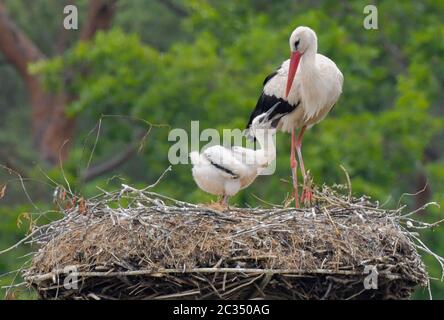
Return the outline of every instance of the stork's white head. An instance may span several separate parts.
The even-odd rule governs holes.
[[[317,37],[315,32],[311,28],[304,26],[300,26],[295,29],[292,33],[289,39],[289,43],[291,52],[299,52],[301,55],[305,53],[305,51],[309,49],[317,51]]]
[[[250,127],[251,134],[257,138],[259,133],[264,134],[264,133],[268,135],[273,135],[276,133],[276,129],[271,126],[271,120],[267,118],[266,114],[264,113],[254,118]]]
[[[288,96],[290,90],[302,55],[310,51],[316,53],[317,49],[317,37],[315,32],[311,28],[303,26],[299,26],[292,33],[289,39],[289,43],[291,52],[289,73],[288,74],[286,92],[286,96]]]

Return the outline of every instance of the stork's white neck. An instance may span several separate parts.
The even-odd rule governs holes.
[[[256,139],[260,146],[260,150],[257,150],[257,161],[259,165],[266,165],[273,161],[276,157],[276,148],[274,140],[274,135],[275,129],[262,129],[255,131],[255,135]]]
[[[317,45],[308,47],[306,51],[302,56],[300,63],[300,86],[301,84],[300,92],[302,100],[302,104],[304,111],[304,118],[307,120],[319,114],[319,113],[325,105],[329,95],[323,89],[323,75],[319,70],[317,63]]]
[[[315,65],[316,60],[317,48],[317,44],[314,44],[307,48],[305,52],[302,54],[300,63],[299,68],[301,69],[301,73],[309,73],[316,70],[316,63]]]

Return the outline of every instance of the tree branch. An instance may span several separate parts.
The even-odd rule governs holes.
[[[10,18],[7,14],[4,4],[0,1],[0,51],[2,51],[7,60],[18,70],[22,77],[26,79],[30,77],[27,67],[29,63],[45,58],[44,54],[37,48],[34,44],[20,29]]]
[[[52,93],[44,90],[37,76],[31,75],[28,71],[28,64],[46,58],[29,38],[19,29],[7,14],[4,3],[0,0],[0,50],[8,61],[15,66],[27,86],[32,108],[32,129],[34,142],[42,158],[52,165],[57,164],[60,158],[64,160],[68,153],[68,147],[62,148],[66,141],[73,141],[75,125],[75,118],[66,118],[65,108],[75,97],[64,92]],[[90,0],[87,20],[80,36],[80,40],[88,40],[93,37],[97,30],[110,28],[115,11],[115,4],[117,0]],[[67,35],[62,32],[57,45],[59,50],[63,50]]]
[[[72,30],[69,30],[65,29],[63,21],[64,21],[65,15],[60,15],[59,25],[59,29],[54,42],[53,40],[53,52],[56,54],[62,54],[68,46],[68,43],[72,38],[71,34],[73,34]],[[62,6],[63,8],[68,5],[76,5],[76,0],[62,0]]]
[[[88,11],[88,17],[84,28],[81,34],[80,39],[85,41],[91,39],[98,30],[104,30],[109,28],[111,24],[116,8],[116,4],[117,0],[90,0],[90,5]]]
[[[142,139],[146,136],[147,132],[143,131],[137,134],[136,139],[126,148],[120,153],[111,158],[103,163],[97,164],[87,169],[82,175],[80,179],[83,183],[91,181],[95,178],[112,171],[126,162],[130,159],[136,154],[140,144],[141,139]]]

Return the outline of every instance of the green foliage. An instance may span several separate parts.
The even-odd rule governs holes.
[[[0,222],[0,242],[2,245],[0,251],[14,244],[22,239],[27,233],[32,220],[30,212],[33,210],[29,205],[19,205],[21,206],[0,207],[0,214],[1,218]],[[21,275],[17,270],[25,264],[29,258],[25,257],[28,251],[25,247],[21,247],[2,255],[0,261],[0,270],[2,271],[0,279],[0,296],[3,298],[8,291],[7,288],[2,289],[2,287],[21,282]],[[15,293],[12,297],[24,299],[28,299],[34,296],[31,292],[26,291],[18,292],[10,291]]]

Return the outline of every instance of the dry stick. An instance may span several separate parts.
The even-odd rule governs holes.
[[[260,274],[260,275],[247,282],[240,285],[228,291],[226,291],[221,295],[226,296],[227,296],[231,293],[236,291],[255,282],[257,280],[263,276],[263,274]]]
[[[223,298],[222,296],[215,287],[212,283],[208,278],[205,278],[209,285],[219,298],[221,299]],[[213,281],[214,283],[214,280]]]
[[[428,278],[427,281],[427,287],[429,296],[429,300],[433,300],[431,289],[430,280],[430,278]]]
[[[432,251],[417,237],[413,235],[411,236],[421,245],[416,245],[417,247],[418,248],[428,253],[434,257],[437,260],[441,267],[441,281],[443,281],[444,279],[444,258],[438,255]]]
[[[353,299],[353,298],[358,296],[367,290],[368,289],[363,288],[365,289],[363,289],[359,292],[358,292],[347,298],[344,300],[349,300]]]
[[[148,276],[161,277],[167,274],[175,273],[179,274],[200,273],[234,273],[257,274],[297,274],[304,275],[317,274],[350,275],[364,275],[364,272],[345,270],[339,270],[317,269],[310,270],[292,269],[265,269],[243,268],[193,268],[184,270],[180,269],[165,269],[161,268],[156,270],[136,270],[116,272],[71,272],[69,275],[81,277],[108,277],[131,276]],[[63,269],[58,269],[46,274],[33,276],[27,276],[26,279],[35,282],[40,282],[53,279],[53,277],[64,273]],[[393,280],[403,278],[397,274],[387,273],[382,271],[378,273],[385,276],[389,279]]]
[[[61,154],[62,150],[66,144],[67,144],[69,140],[68,139],[63,142],[64,143],[60,146],[59,151],[59,163],[61,171],[63,177],[65,182],[66,182],[69,192],[72,194],[72,191],[69,183],[66,177],[63,166],[62,156]]]
[[[200,290],[196,289],[198,290],[192,290],[179,293],[175,294],[171,294],[167,295],[159,296],[154,297],[153,299],[167,299],[183,297],[191,295],[199,294],[200,292]]]
[[[94,127],[88,133],[84,141],[82,152],[82,155],[85,151],[86,143],[90,135],[95,131],[97,126],[97,132],[92,150],[91,151],[86,167],[82,175],[83,175],[82,180],[87,180],[96,175],[102,171],[119,164],[124,161],[135,152],[140,152],[147,137],[151,131],[155,127],[170,127],[169,125],[163,124],[154,124],[146,120],[130,116],[122,115],[112,115],[102,114],[100,118]],[[104,118],[111,118],[128,119],[132,121],[143,122],[148,128],[141,138],[139,147],[135,150],[136,144],[133,149],[131,146],[120,156],[112,158],[109,162],[101,164],[91,168],[90,167],[95,150],[97,146],[100,133],[101,132],[102,122]],[[137,137],[136,141],[140,139]],[[80,172],[77,173],[81,176]]]
[[[404,196],[414,196],[418,195],[423,192],[427,189],[428,183],[426,183],[424,187],[420,190],[415,193],[403,193],[400,197],[398,201],[397,208],[399,208],[401,201]]]
[[[324,208],[324,211],[333,227],[334,227],[335,230],[337,235],[340,235],[341,234],[336,226],[336,225],[332,219],[327,209]]]
[[[4,168],[6,170],[10,173],[12,172],[18,176],[21,184],[21,186],[28,200],[33,207],[37,210],[39,210],[39,209],[32,200],[26,189],[25,184],[24,186],[24,181],[21,175],[16,171],[2,164],[0,164],[0,167]],[[1,251],[0,253],[1,255]]]
[[[35,230],[27,236],[19,241],[17,243],[10,247],[1,251],[0,250],[0,255],[10,251],[16,248],[22,244],[26,241],[28,240],[39,231],[41,230],[37,229]]]
[[[13,287],[14,283],[15,282],[20,271],[16,271],[14,276],[13,277],[9,286],[6,290],[5,295],[5,297],[9,296],[10,291]]]
[[[154,188],[163,178],[169,171],[172,171],[172,166],[170,165],[159,177],[156,182],[148,186],[143,189],[140,190],[140,192],[143,192],[147,190],[147,189]]]
[[[324,295],[321,299],[321,300],[325,300],[328,296],[330,292],[333,285],[333,282],[330,282],[328,287],[327,290]]]
[[[439,220],[433,223],[427,223],[419,221],[414,220],[409,218],[405,218],[402,216],[401,215],[400,220],[406,220],[412,222],[412,226],[408,226],[409,228],[420,229],[428,229],[433,228],[439,225],[443,222],[444,222],[444,219]],[[420,225],[421,226],[417,226],[413,225],[413,223],[416,223]]]
[[[347,171],[343,165],[340,165],[341,169],[344,171],[347,181],[349,194],[348,192],[348,201],[350,202],[352,198],[352,186],[351,181],[349,175]]]
[[[88,170],[92,160],[93,155],[95,151],[98,141],[101,129],[102,119],[102,117],[101,117],[98,122],[98,125],[97,132],[94,144],[89,157],[85,170],[86,171]],[[93,132],[91,130],[87,137]],[[94,130],[95,128],[91,129]],[[86,141],[85,142],[86,144]]]
[[[282,205],[272,204],[274,203],[268,202],[267,201],[262,199],[253,193],[251,195],[256,199],[265,204],[271,207],[283,207]]]
[[[76,228],[80,229],[103,223],[112,213],[118,220],[123,219],[130,221],[142,219],[148,227],[157,228],[159,238],[153,240],[161,243],[162,236],[169,239],[175,228],[174,224],[172,230],[159,229],[162,225],[162,219],[153,223],[151,219],[156,216],[168,219],[185,215],[190,216],[190,231],[199,229],[200,224],[195,225],[193,230],[193,217],[201,221],[202,217],[210,217],[216,223],[215,230],[219,230],[228,218],[236,216],[235,225],[243,223],[241,230],[234,228],[232,233],[241,232],[254,232],[256,227],[265,225],[265,232],[287,232],[285,226],[288,220],[296,217],[295,212],[290,210],[281,214],[274,214],[282,209],[257,209],[256,215],[247,210],[233,211],[226,213],[212,213],[208,209],[183,202],[151,192],[145,192],[132,188],[131,194],[123,194],[117,191],[104,194],[96,202],[88,201],[92,209],[91,213],[86,217],[78,213],[78,208],[71,209],[62,220],[56,221],[41,229],[42,233],[32,239],[33,243],[44,244],[59,235],[67,234]],[[332,270],[317,269],[307,271],[296,269],[216,268],[167,269],[147,268],[145,263],[145,269],[116,272],[112,269],[108,272],[78,272],[78,276],[89,277],[101,277],[104,282],[104,278],[132,276],[169,277],[172,273],[177,275],[193,273],[223,273],[222,289],[224,289],[227,274],[233,275],[230,279],[230,283],[227,287],[237,286],[237,290],[246,291],[239,287],[239,277],[246,275],[250,278],[255,275],[262,276],[266,274],[270,275],[280,273],[286,276],[307,277],[319,275],[327,275],[364,276],[360,272],[353,270],[342,270],[349,265],[342,265],[340,271]],[[324,188],[320,194],[324,200],[334,204],[323,210],[330,210],[328,220],[321,216],[314,220],[307,221],[303,219],[306,210],[299,210],[301,227],[311,229],[314,223],[320,224],[324,227],[328,225],[327,221],[331,220],[341,225],[342,220],[347,221],[351,210],[376,219],[386,219],[396,230],[403,226],[398,227],[399,217],[394,215],[396,211],[382,210],[371,205],[366,198],[353,199],[353,203],[348,203],[346,198],[336,196],[334,192]],[[399,274],[389,274],[388,269],[380,274],[387,273],[387,279],[410,279],[409,276],[419,280],[423,276],[420,271],[416,271],[414,266],[407,265],[410,271]],[[43,282],[38,288],[45,291],[45,274],[47,280],[51,280],[53,273],[31,275],[37,270],[28,270],[25,279],[29,282]],[[114,209],[109,208],[107,203],[119,200],[124,197],[129,199],[130,207]],[[177,256],[175,258],[166,242],[166,247],[162,249],[163,253],[167,252],[174,260],[168,265],[184,265]],[[245,239],[234,239],[233,246],[244,246]],[[272,220],[268,226],[260,219],[268,215]],[[237,253],[234,249],[227,255],[236,258]],[[172,206],[165,205],[164,200],[173,202]],[[404,234],[413,237],[412,233],[406,230]],[[258,237],[253,236],[256,241],[264,241]],[[343,233],[345,237],[350,229],[346,229]],[[382,265],[390,262],[381,262]],[[417,257],[411,257],[416,261]],[[271,250],[272,246],[267,248]]]
[[[8,295],[9,291],[9,289],[15,288],[22,287],[28,284],[26,283],[28,282],[21,282],[23,283],[13,284],[9,285],[0,287],[2,289],[7,289],[6,295]]]
[[[440,205],[438,203],[434,202],[430,202],[428,203],[427,203],[413,211],[409,213],[402,216],[402,218],[405,218],[413,215],[420,211],[425,209],[429,206],[433,205],[439,208],[440,208]]]

